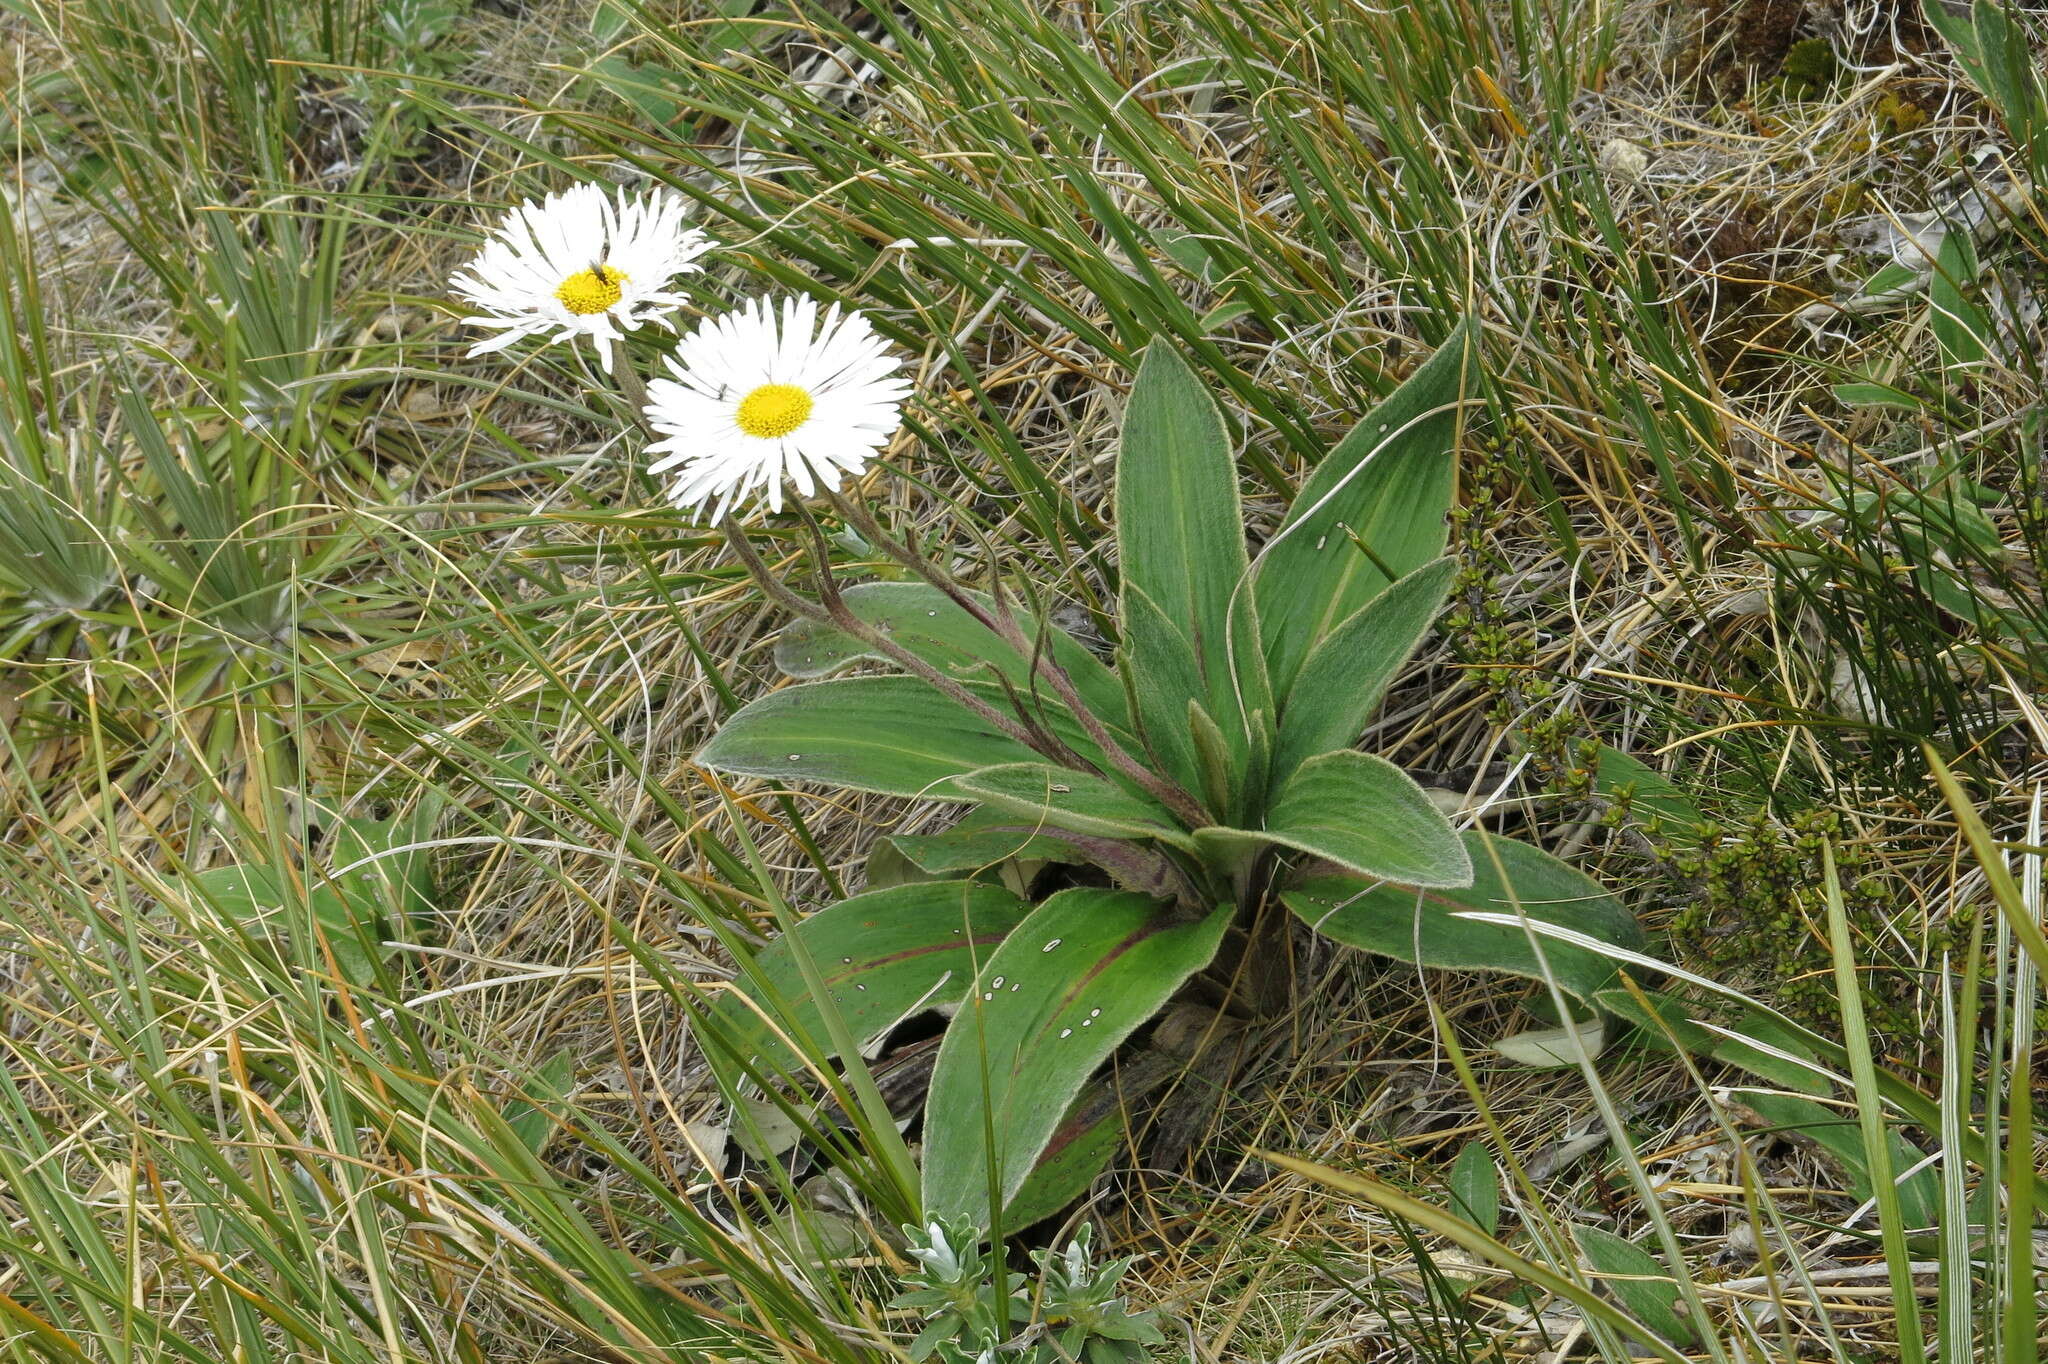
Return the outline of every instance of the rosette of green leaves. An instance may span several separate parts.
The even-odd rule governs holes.
[[[946,879],[871,892],[802,924],[817,960],[841,965],[832,989],[874,1024],[864,1043],[920,1008],[950,1012],[925,1107],[923,1191],[927,1214],[1014,1226],[1054,1211],[1089,1182],[1117,1143],[1116,1113],[1075,1103],[1092,1074],[1215,957],[1228,932],[1247,931],[1257,899],[1271,894],[1328,938],[1427,966],[1499,970],[1552,980],[1581,999],[1613,982],[1613,964],[1584,946],[1527,932],[1527,919],[1558,924],[1591,941],[1632,947],[1641,937],[1632,916],[1587,878],[1533,846],[1457,830],[1405,771],[1352,746],[1441,608],[1455,573],[1445,554],[1459,431],[1477,386],[1475,334],[1462,325],[1312,470],[1279,530],[1250,554],[1231,440],[1222,414],[1185,362],[1163,343],[1148,349],[1131,393],[1118,456],[1115,516],[1119,640],[1112,661],[1011,603],[915,582],[867,583],[843,594],[859,621],[1054,742],[1041,753],[919,678],[830,675],[875,653],[871,643],[806,623],[784,636],[777,660],[798,682],[736,712],[697,756],[712,770],[976,806],[952,833],[903,840],[906,857]],[[1035,904],[991,905],[977,875],[1010,855],[1097,865],[1115,885],[1064,889]],[[873,957],[849,946],[865,933],[853,920],[918,939]],[[1006,639],[987,618],[1007,609],[1020,628]],[[802,989],[787,969],[763,993]]]

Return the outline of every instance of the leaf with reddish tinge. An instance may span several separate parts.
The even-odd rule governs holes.
[[[1171,898],[1186,885],[1167,856],[1142,843],[1127,838],[1096,836],[1056,828],[1038,820],[1027,821],[1009,813],[984,808],[969,812],[953,829],[934,835],[896,835],[890,840],[912,863],[927,873],[947,875],[980,872],[1008,861],[1091,864],[1108,873],[1120,888]]]
[[[1008,861],[1076,863],[1088,860],[1085,854],[1062,836],[1038,823],[1021,820],[1009,813],[984,807],[970,811],[948,829],[933,834],[895,834],[886,840],[923,872],[939,875],[978,872]]]
[[[1153,838],[1185,849],[1193,846],[1185,831],[1174,824],[1172,814],[1147,800],[1130,794],[1098,776],[1042,763],[1018,763],[982,769],[958,778],[952,788],[961,795],[1032,823],[1110,838]]]
[[[950,799],[949,779],[986,767],[1042,759],[1032,748],[999,732],[989,722],[920,679],[904,676],[872,676],[830,680],[785,688],[758,699],[731,716],[696,755],[696,762],[720,772],[777,779],[813,781],[883,794]],[[1087,758],[1100,756],[1071,713],[1054,706],[1038,716],[1057,737]],[[992,683],[961,684],[1001,714],[1009,711],[1009,699]]]
[[[906,884],[849,898],[803,919],[794,931],[811,956],[852,1036],[865,1044],[920,1007],[952,1006],[965,994],[975,968],[1025,916],[1027,905],[1001,887],[963,880]],[[730,994],[715,1005],[709,1018],[721,1044],[709,1050],[748,1062],[764,1075],[796,1072],[800,1062],[779,1033],[801,1034],[829,1052],[819,1003],[810,997],[788,936],[764,947]]]
[[[941,1045],[925,1119],[924,1203],[927,1216],[962,1218],[988,1226],[991,1167],[1006,1206],[1022,1186],[1083,1083],[1134,1030],[1150,1019],[1189,977],[1212,960],[1232,912],[1222,905],[1198,921],[1174,921],[1163,902],[1134,893],[1075,887],[1047,899],[996,949]]]
[[[1037,659],[1022,654],[966,609],[930,585],[917,582],[873,582],[850,587],[841,594],[847,610],[899,646],[945,672],[961,679],[1004,678],[1020,695],[1051,698],[1050,684],[1037,675]],[[1073,637],[1019,609],[1014,615],[1021,632],[1065,671],[1088,707],[1111,727],[1128,731],[1130,724],[1123,686],[1112,671]],[[776,665],[790,676],[806,680],[824,677],[860,660],[889,660],[867,644],[830,627],[800,620],[783,631],[775,650]],[[962,590],[975,606],[993,615],[998,610],[991,597]]]

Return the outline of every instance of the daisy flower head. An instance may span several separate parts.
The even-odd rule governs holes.
[[[640,195],[586,183],[516,207],[493,231],[482,250],[450,283],[456,294],[482,311],[469,322],[499,331],[470,349],[471,356],[494,352],[532,335],[554,340],[590,337],[607,372],[611,369],[611,342],[649,320],[674,328],[665,315],[688,302],[666,288],[677,275],[698,269],[692,262],[710,246],[702,231],[684,225],[685,201],[666,189]]]
[[[781,511],[785,479],[801,497],[840,486],[844,476],[860,474],[901,424],[900,407],[911,385],[892,376],[901,363],[863,315],[832,306],[821,315],[816,300],[792,297],[776,305],[758,297],[736,311],[708,320],[681,341],[668,363],[673,376],[649,383],[647,415],[661,438],[648,449],[659,456],[649,472],[670,477],[668,496],[680,509],[697,510],[710,503],[713,522],[751,495],[765,495],[771,511]]]

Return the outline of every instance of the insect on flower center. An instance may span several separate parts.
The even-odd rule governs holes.
[[[795,385],[771,383],[758,387],[746,395],[739,403],[734,421],[741,431],[754,438],[771,439],[788,435],[803,425],[812,414],[814,403],[811,393]]]
[[[572,314],[591,315],[604,312],[618,304],[622,297],[622,287],[627,278],[624,272],[609,266],[584,268],[565,279],[556,291],[556,297]]]

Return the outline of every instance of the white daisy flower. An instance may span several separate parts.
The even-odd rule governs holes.
[[[911,385],[891,376],[900,364],[863,315],[830,307],[820,319],[818,305],[809,298],[785,298],[778,319],[772,303],[758,297],[736,311],[707,321],[680,342],[669,363],[674,379],[656,378],[648,387],[647,416],[664,438],[648,448],[661,455],[649,472],[670,475],[669,498],[686,511],[712,503],[714,522],[749,495],[765,493],[771,511],[781,510],[785,478],[802,498],[840,485],[844,476],[860,474],[900,425],[900,405]]]
[[[665,315],[688,301],[665,290],[675,276],[698,268],[691,262],[710,246],[702,232],[684,225],[686,201],[666,189],[635,197],[619,190],[616,199],[598,184],[584,184],[513,209],[464,272],[450,281],[457,294],[483,311],[469,322],[500,331],[469,350],[471,356],[497,351],[529,335],[558,340],[589,336],[607,372],[611,369],[611,342],[649,320],[674,329]]]

